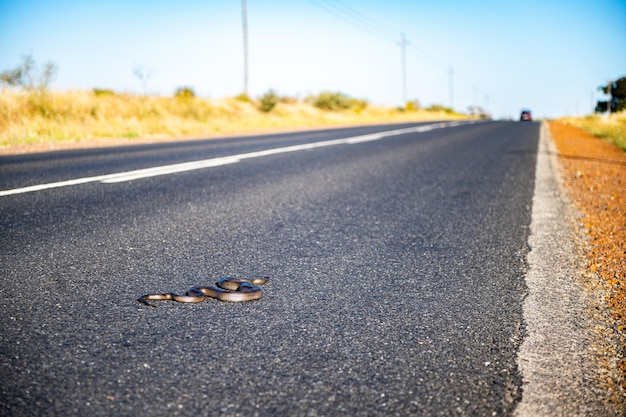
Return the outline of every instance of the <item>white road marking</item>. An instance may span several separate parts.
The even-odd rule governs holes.
[[[95,182],[108,183],[117,183],[158,176],[178,173],[236,163],[244,160],[285,153],[339,145],[361,143],[409,133],[419,133],[446,127],[451,127],[470,122],[443,122],[408,128],[398,129],[370,134],[339,139],[290,146],[228,156],[142,169],[124,172],[87,177],[50,183],[41,184],[8,190],[0,191],[0,197],[83,184]]]

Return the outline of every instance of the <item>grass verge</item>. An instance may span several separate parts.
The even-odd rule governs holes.
[[[99,91],[41,92],[7,91],[0,94],[0,149],[14,149],[36,145],[80,144],[87,145],[108,138],[120,139],[149,138],[207,137],[229,134],[299,128],[428,120],[459,119],[467,116],[441,111],[406,111],[369,105],[334,111],[323,110],[303,101],[289,100],[280,101],[269,111],[260,111],[260,104],[252,100],[243,100],[235,98],[219,99],[205,99],[192,96],[166,97],[119,94],[104,90]]]
[[[621,149],[626,151],[626,110],[608,115],[599,115],[595,114],[582,117],[568,117],[559,119],[560,122],[572,125],[585,131],[595,136],[606,140],[614,144]]]

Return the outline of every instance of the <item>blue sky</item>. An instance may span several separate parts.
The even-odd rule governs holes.
[[[403,102],[400,32],[406,33],[407,99],[418,99],[422,105],[441,104],[463,111],[473,103],[488,109],[495,117],[517,117],[520,108],[531,108],[538,118],[590,113],[593,101],[603,97],[596,87],[613,78],[626,76],[626,2],[622,0],[427,1],[383,0],[247,0],[249,55],[249,94],[256,97],[272,88],[282,95],[301,97],[327,90],[337,91],[381,105],[396,106]],[[91,0],[0,0],[0,71],[18,66],[23,55],[31,54],[37,62],[54,61],[59,69],[52,87],[58,90],[108,88],[121,92],[144,93],[144,86],[133,70],[141,67],[150,76],[145,85],[148,94],[172,95],[178,86],[191,86],[197,95],[216,98],[238,95],[244,88],[241,1]]]

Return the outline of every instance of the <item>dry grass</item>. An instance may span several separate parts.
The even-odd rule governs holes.
[[[560,119],[561,122],[577,127],[597,137],[607,140],[622,149],[626,151],[626,111],[622,111],[618,113],[614,113],[609,116],[603,115],[591,115],[584,117],[569,117]]]
[[[405,112],[394,109],[370,106],[364,109],[335,112],[324,111],[302,102],[282,102],[270,113],[259,112],[257,103],[233,99],[207,99],[192,97],[185,98],[107,94],[97,95],[91,91],[31,93],[15,91],[0,92],[0,149],[8,149],[22,146],[58,143],[89,143],[104,138],[169,138],[199,136],[207,137],[226,134],[281,129],[310,127],[459,118],[464,117],[443,112],[413,111]]]

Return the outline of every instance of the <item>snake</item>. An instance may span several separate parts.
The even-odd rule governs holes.
[[[157,307],[148,301],[170,300],[185,303],[197,303],[205,301],[206,297],[214,298],[221,301],[232,302],[243,302],[261,299],[264,293],[259,285],[263,285],[269,281],[269,277],[252,277],[248,278],[230,277],[221,277],[215,284],[215,286],[195,286],[189,289],[183,296],[176,293],[150,294],[146,294],[137,299],[138,302],[150,307]]]

